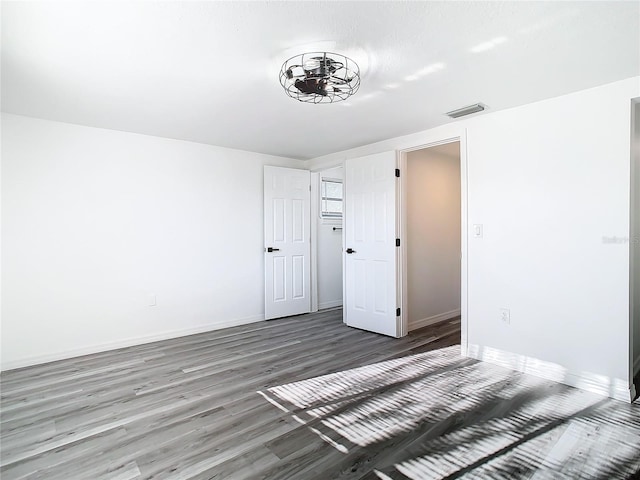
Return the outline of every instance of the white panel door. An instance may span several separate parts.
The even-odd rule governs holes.
[[[399,319],[396,315],[397,301],[397,273],[396,220],[396,152],[385,152],[380,154],[346,160],[345,168],[345,193],[344,244],[345,286],[344,317],[346,325],[396,337],[401,335]]]
[[[264,233],[265,243],[264,248],[265,270],[265,319],[270,319],[310,312],[310,171],[270,166],[264,166]]]

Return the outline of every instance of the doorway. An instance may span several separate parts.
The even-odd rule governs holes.
[[[315,267],[314,310],[324,310],[343,306],[342,242],[343,218],[343,166],[337,166],[312,173],[311,193],[312,197],[312,234],[316,241],[312,248],[312,262]]]
[[[347,325],[400,338],[408,333],[409,289],[408,275],[410,258],[407,246],[406,198],[408,186],[407,158],[411,152],[451,144],[449,148],[458,154],[449,162],[457,167],[457,183],[452,189],[457,192],[458,211],[457,215],[458,237],[448,243],[455,242],[456,256],[447,271],[457,270],[450,276],[458,280],[449,296],[455,300],[453,304],[435,313],[413,316],[412,329],[440,321],[460,321],[461,355],[467,355],[467,227],[466,136],[464,131],[459,135],[404,149],[371,154],[361,157],[348,158],[344,162],[344,210],[342,244],[343,254],[343,320]],[[416,284],[420,290],[420,280],[412,280]]]
[[[408,331],[429,326],[443,321],[459,319],[461,314],[461,184],[460,141],[443,144],[411,151],[406,153],[405,179],[403,192],[405,200],[403,214],[405,229],[406,278],[404,288],[406,295],[406,316]]]

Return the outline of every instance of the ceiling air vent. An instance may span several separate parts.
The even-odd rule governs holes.
[[[480,103],[468,106],[455,110],[445,113],[451,118],[457,118],[471,114],[483,111],[485,110],[485,106]]]

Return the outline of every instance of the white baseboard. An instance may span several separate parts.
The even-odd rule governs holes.
[[[343,301],[341,300],[334,300],[336,301],[324,302],[318,304],[318,309],[321,310],[331,308],[339,307],[343,305]]]
[[[483,361],[564,384],[609,397],[629,403],[633,397],[633,390],[628,381],[588,372],[573,372],[560,365],[490,347],[485,347],[469,343],[467,354],[468,357]]]
[[[410,322],[409,327],[409,331],[424,327],[460,316],[462,310],[458,309],[421,319]]]
[[[186,329],[167,331],[161,333],[129,338],[121,340],[110,342],[64,351],[30,357],[4,362],[0,366],[0,371],[4,371],[36,365],[61,360],[128,347],[201,333],[263,321],[264,321],[264,315],[255,315],[234,320],[203,325]]]

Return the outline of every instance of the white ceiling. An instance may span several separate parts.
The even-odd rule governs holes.
[[[451,121],[442,113],[480,101],[495,111],[635,76],[640,74],[640,2],[358,2],[83,2],[2,2],[2,111],[85,125],[194,141],[246,150],[305,159],[425,129]],[[323,105],[302,104],[286,96],[278,81],[279,67],[289,56],[320,47],[352,56],[365,69],[360,90],[349,102]]]

